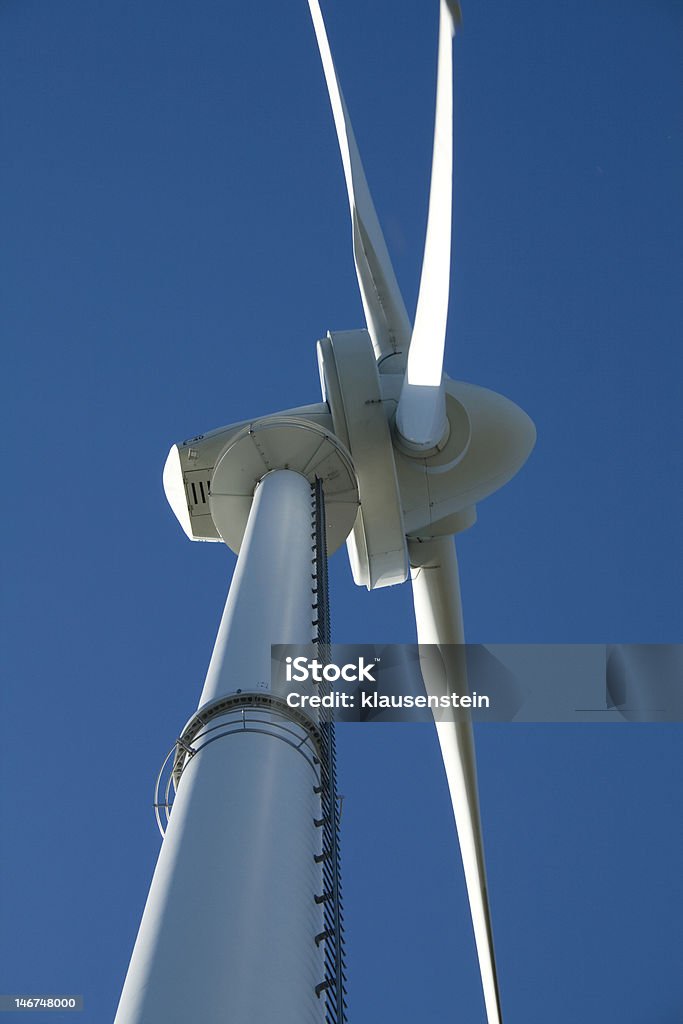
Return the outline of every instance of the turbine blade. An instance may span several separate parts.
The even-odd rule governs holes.
[[[471,722],[451,720],[435,722],[448,783],[462,858],[485,1002],[488,1024],[502,1024],[502,1020],[489,906],[477,784],[475,754]],[[464,643],[457,563],[454,544],[450,536],[421,543],[410,540],[411,574],[419,644],[458,645]],[[463,688],[457,684],[464,671],[464,650],[446,646],[441,648],[442,662],[447,665],[449,687],[457,692]],[[428,657],[422,669],[427,694],[443,692],[440,682],[430,676]]]
[[[449,296],[453,177],[453,73],[452,42],[456,27],[460,22],[460,7],[454,0],[440,0],[440,18],[435,123],[429,207],[424,254],[416,312],[406,371],[397,412],[396,422],[399,433],[408,446],[417,452],[432,449],[442,440],[447,430],[445,395],[442,380],[444,352]]]
[[[309,0],[309,6],[318,44],[332,109],[342,160],[351,213],[354,260],[367,325],[378,360],[393,353],[406,352],[410,341],[411,327],[368,186],[350,119],[335,70],[319,0]]]

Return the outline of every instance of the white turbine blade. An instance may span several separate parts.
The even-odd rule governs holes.
[[[485,1002],[488,1024],[502,1024],[502,1020],[493,943],[479,806],[473,736],[470,721],[452,721],[435,722],[447,777],[462,858]],[[457,563],[453,541],[449,536],[422,543],[409,542],[412,568],[411,574],[419,644],[455,645],[464,643]],[[464,651],[442,647],[442,657],[447,666],[450,688],[458,692],[458,677],[463,675]],[[428,664],[423,665],[423,677],[428,694],[444,692],[440,682],[430,677]]]
[[[334,65],[319,0],[308,0],[332,108],[345,176],[352,220],[354,261],[368,329],[378,359],[399,352],[407,352],[411,331],[410,323],[395,275],[370,193],[355,138]]]
[[[405,376],[397,412],[396,422],[399,433],[409,447],[417,451],[433,449],[443,438],[447,429],[445,395],[442,381],[444,350],[449,297],[453,174],[453,75],[452,42],[456,26],[460,21],[460,6],[453,0],[440,0],[440,18],[435,125],[429,207],[425,246],[416,313]]]

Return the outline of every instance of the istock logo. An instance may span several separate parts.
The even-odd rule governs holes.
[[[354,663],[346,663],[341,666],[333,663],[325,664],[317,660],[310,660],[303,656],[293,658],[288,656],[286,660],[286,681],[299,683],[310,681],[319,682],[323,681],[334,682],[341,679],[347,682],[367,682],[377,683],[373,673],[376,667],[376,660],[368,664],[362,656]]]

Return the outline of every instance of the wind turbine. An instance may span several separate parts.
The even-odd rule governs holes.
[[[181,1021],[296,1024],[345,1021],[343,944],[333,726],[292,710],[270,687],[270,646],[275,643],[328,643],[325,557],[346,542],[355,583],[373,589],[411,580],[419,643],[442,645],[452,686],[460,670],[449,646],[465,642],[453,535],[474,524],[477,503],[507,482],[525,462],[535,442],[534,424],[514,403],[484,388],[447,378],[443,369],[450,272],[452,180],[452,40],[461,17],[457,0],[440,0],[436,112],[427,233],[415,320],[411,326],[376,214],[336,73],[318,0],[309,0],[340,147],[351,213],[354,258],[367,329],[329,333],[317,346],[323,402],[223,427],[172,447],[164,471],[165,493],[176,516],[190,539],[224,542],[239,555],[197,712],[190,718],[174,748],[170,784],[176,794],[115,1020],[119,1024]],[[471,725],[454,719],[435,723],[454,811],[474,931],[488,1024],[501,1024]],[[437,683],[425,667],[425,686],[436,692]]]

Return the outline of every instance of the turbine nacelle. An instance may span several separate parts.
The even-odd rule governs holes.
[[[355,473],[350,455],[334,435],[331,415],[326,404],[320,403],[222,427],[172,446],[167,457],[163,473],[164,492],[172,509],[189,540],[225,542],[235,553],[239,552],[256,488],[262,477],[276,469],[288,469],[301,473],[313,482],[318,478],[322,480],[329,514],[327,522],[327,540],[330,552],[336,550],[345,540],[357,515],[358,495]],[[215,515],[212,507],[220,497],[221,517]]]
[[[164,488],[170,505],[190,540],[224,541],[238,553],[256,486],[263,475],[275,469],[295,469],[311,479],[322,478],[328,509],[328,545],[331,552],[346,540],[355,583],[372,589],[406,581],[410,566],[407,542],[457,533],[474,523],[477,503],[503,486],[519,470],[532,450],[536,435],[532,420],[512,402],[492,391],[465,382],[443,379],[448,426],[443,443],[429,454],[419,455],[406,446],[394,423],[403,381],[399,363],[388,360],[378,369],[370,336],[366,330],[331,333],[317,345],[324,402],[234,424],[171,447],[164,471]],[[212,501],[221,496],[221,530],[212,516]]]

